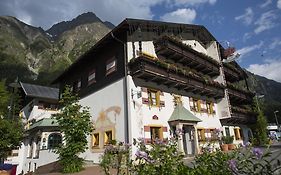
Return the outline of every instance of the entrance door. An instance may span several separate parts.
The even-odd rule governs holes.
[[[186,155],[190,155],[191,156],[195,154],[195,150],[194,135],[194,127],[190,125],[184,125],[183,128],[184,133],[183,136],[183,142],[184,150]]]

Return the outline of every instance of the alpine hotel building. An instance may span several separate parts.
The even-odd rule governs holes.
[[[100,155],[110,140],[114,140],[132,143],[134,138],[144,138],[146,143],[150,144],[155,138],[166,140],[177,130],[181,130],[183,134],[179,141],[179,148],[185,155],[193,155],[199,153],[201,149],[209,141],[216,141],[216,129],[220,130],[222,134],[234,136],[234,143],[238,144],[249,140],[252,134],[247,125],[255,122],[256,118],[250,107],[254,94],[247,89],[246,74],[236,62],[223,63],[225,49],[220,44],[204,26],[131,19],[126,19],[115,28],[83,55],[52,83],[59,84],[61,93],[65,85],[71,85],[74,92],[78,93],[81,98],[80,103],[84,106],[89,106],[95,129],[89,139],[89,146],[87,151],[82,155],[83,159],[99,162]],[[245,88],[240,88],[242,83]]]

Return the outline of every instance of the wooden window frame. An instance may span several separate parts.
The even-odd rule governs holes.
[[[240,128],[234,128],[234,134],[235,140],[242,140],[240,132]]]
[[[213,102],[209,102],[207,101],[206,103],[207,113],[212,115],[213,113],[214,115],[214,103]]]
[[[156,139],[163,140],[163,127],[157,126],[150,126],[150,133],[151,137],[150,135],[151,142],[154,142]],[[156,131],[157,129],[158,134],[156,134],[160,137],[159,138],[153,137],[154,133],[152,132]]]
[[[106,61],[106,76],[111,75],[109,74],[113,74],[112,73],[117,71],[117,59],[114,57]],[[114,66],[109,68],[108,69],[108,65],[112,64],[113,62],[114,64]]]
[[[90,85],[96,83],[96,69],[91,69],[93,70],[89,71],[88,76],[88,85]],[[94,73],[94,76],[91,80],[90,78]]]
[[[111,141],[115,139],[114,138],[113,134],[114,134],[113,130],[107,130],[105,131],[104,132],[104,145],[106,145],[110,144]],[[111,132],[111,140],[108,139],[108,135],[106,134],[109,132]]]
[[[100,133],[98,132],[94,133],[92,135],[92,148],[95,149],[99,149],[100,147]],[[97,134],[98,137],[96,137]]]
[[[173,99],[174,103],[175,106],[180,105],[182,105],[183,104],[182,97],[181,95],[173,95]]]
[[[192,111],[197,112],[201,112],[201,100],[193,98],[192,97],[192,102],[191,103],[193,104],[193,108],[191,108]]]
[[[226,136],[230,136],[230,131],[229,127],[225,127],[225,134]]]
[[[149,106],[153,106],[158,107],[160,106],[160,91],[152,89],[147,89],[148,98],[148,102]],[[155,98],[153,98],[152,95],[153,94],[155,94]],[[155,99],[155,104],[154,102],[153,104],[153,100]]]
[[[198,137],[198,141],[200,142],[204,142],[206,139],[205,133],[205,129],[197,129]]]

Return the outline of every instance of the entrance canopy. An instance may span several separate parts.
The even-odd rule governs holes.
[[[168,121],[169,122],[173,122],[177,121],[186,122],[194,123],[201,122],[201,120],[194,115],[188,110],[185,108],[180,104],[178,104],[175,108],[171,116]]]

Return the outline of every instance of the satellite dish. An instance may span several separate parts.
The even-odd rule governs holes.
[[[241,55],[241,54],[237,52],[235,53],[234,53],[225,59],[222,60],[223,63],[228,63],[233,61],[239,58]]]

